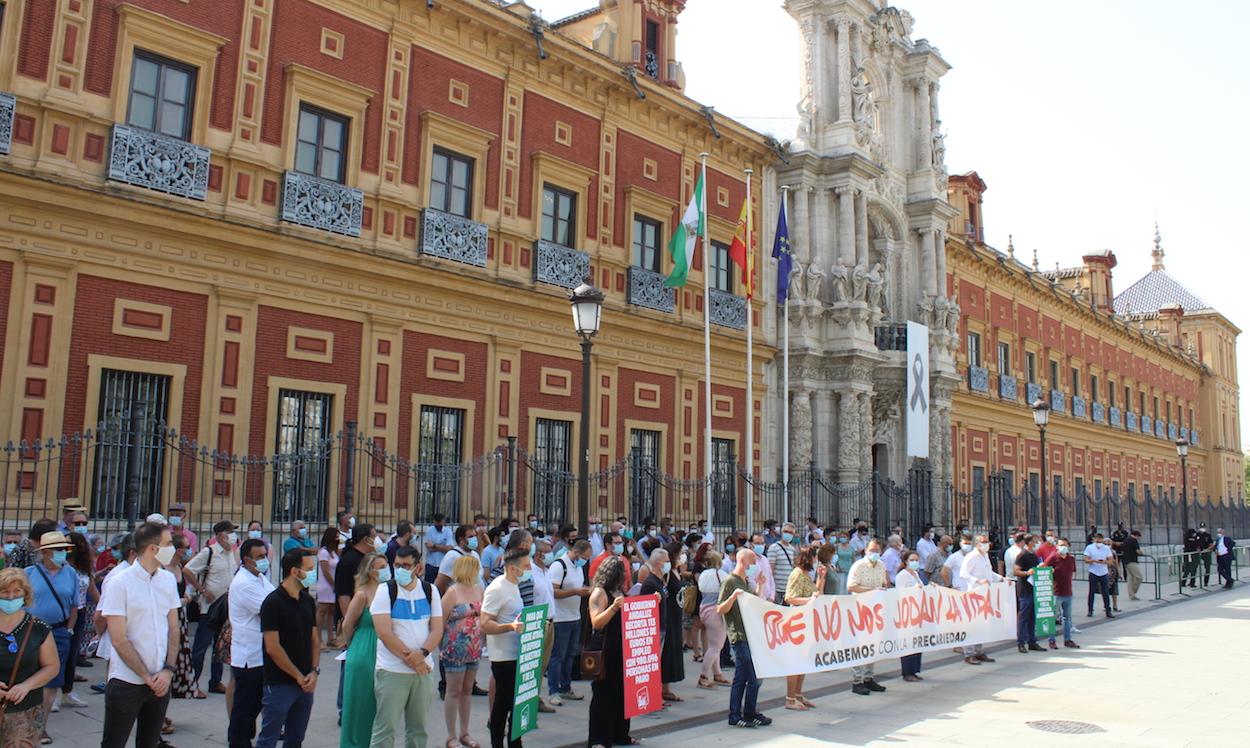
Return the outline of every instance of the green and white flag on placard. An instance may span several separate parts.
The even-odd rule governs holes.
[[[692,266],[697,239],[705,233],[705,221],[703,197],[704,191],[703,177],[700,175],[690,202],[671,240],[669,248],[674,264],[673,271],[663,284],[669,288],[685,287],[688,279],[688,274]]]

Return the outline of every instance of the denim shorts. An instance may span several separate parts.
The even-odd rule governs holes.
[[[442,661],[440,662],[445,673],[457,673],[477,670],[479,663],[475,661],[470,663],[455,664]]]

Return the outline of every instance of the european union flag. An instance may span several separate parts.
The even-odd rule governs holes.
[[[779,214],[777,227],[772,254],[772,257],[778,260],[777,279],[777,304],[784,304],[787,298],[793,260],[792,256],[787,223],[785,201],[783,197]]]

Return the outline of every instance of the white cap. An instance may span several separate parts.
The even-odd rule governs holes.
[[[153,513],[146,516],[146,521],[150,523],[156,523],[162,525],[168,525],[168,521],[164,515],[160,513]]]

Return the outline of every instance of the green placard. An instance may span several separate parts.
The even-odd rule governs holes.
[[[1053,581],[1054,569],[1047,566],[1037,566],[1032,580],[1033,586],[1035,617],[1035,633],[1038,638],[1049,638],[1054,636],[1056,611]]]
[[[538,706],[542,674],[542,662],[548,605],[525,606],[520,613],[520,620],[524,622],[524,630],[520,635],[511,730],[511,739],[516,740],[529,731],[537,727]]]

